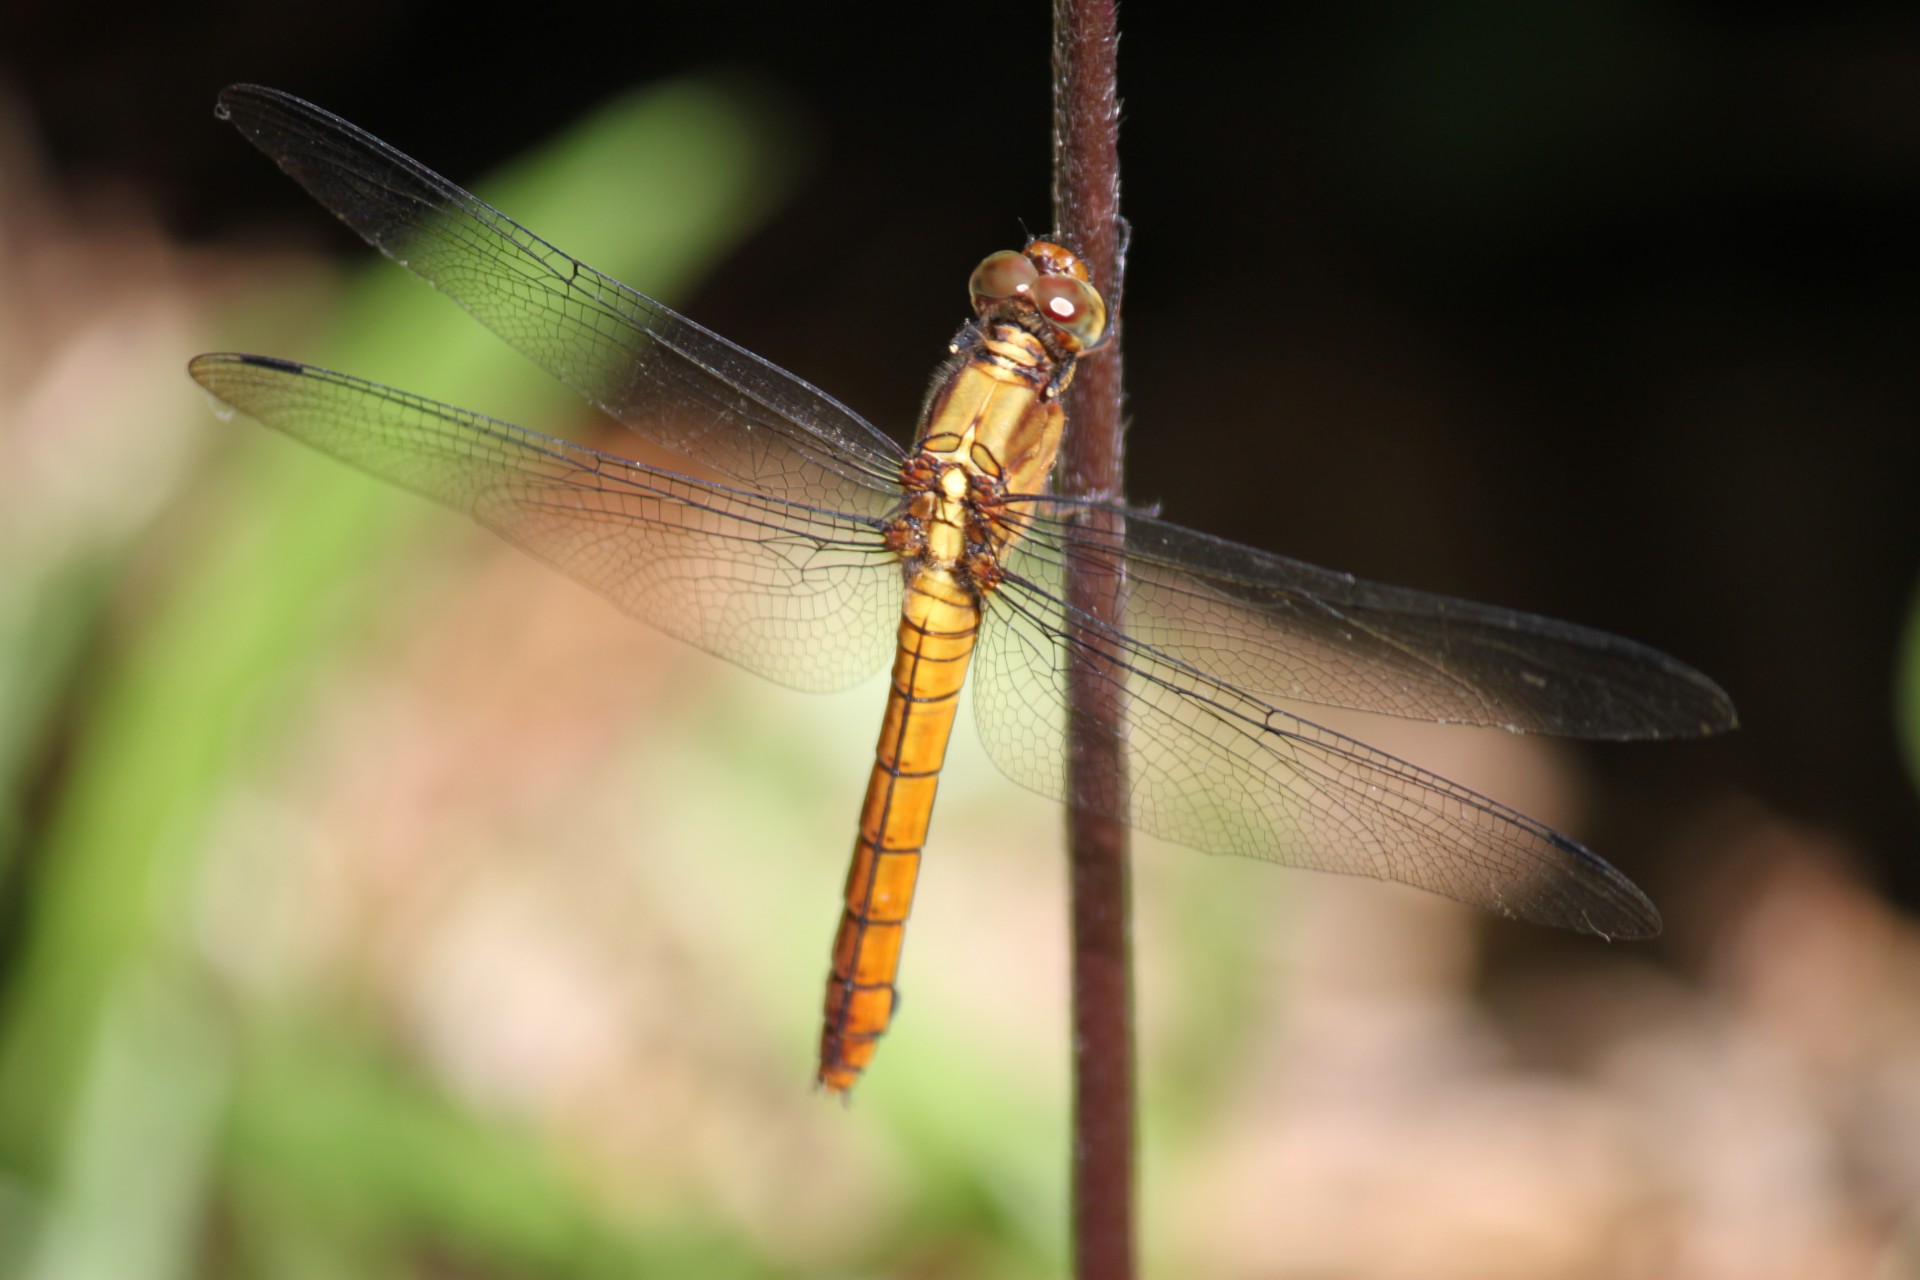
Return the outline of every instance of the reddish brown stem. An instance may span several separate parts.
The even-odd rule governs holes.
[[[1069,674],[1069,841],[1072,942],[1074,1121],[1072,1172],[1074,1274],[1081,1280],[1130,1280],[1134,1275],[1134,1102],[1127,830],[1112,814],[1125,811],[1125,733],[1116,675],[1096,657],[1077,656]],[[1059,487],[1063,496],[1119,502],[1122,497],[1120,306],[1123,288],[1117,145],[1116,24],[1114,0],[1056,0],[1054,8],[1054,202],[1057,234],[1087,262],[1108,303],[1113,335],[1104,349],[1084,359],[1069,395],[1069,429],[1062,448]],[[1074,554],[1068,557],[1067,594],[1077,613],[1069,626],[1096,640],[1100,626],[1119,624],[1124,580],[1118,559]],[[1117,512],[1099,509],[1082,518],[1113,540],[1122,532]]]

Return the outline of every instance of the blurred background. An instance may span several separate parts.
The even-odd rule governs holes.
[[[1061,811],[999,778],[962,725],[917,904],[902,1016],[848,1110],[809,1089],[822,978],[883,686],[823,699],[783,692],[652,632],[458,520],[238,421],[218,422],[182,367],[196,351],[234,347],[312,360],[620,451],[622,439],[446,303],[365,248],[211,113],[223,84],[253,79],[309,97],[481,192],[555,243],[777,361],[905,437],[979,258],[1048,225],[1048,66],[1043,10],[682,6],[572,27],[527,8],[295,0],[273,14],[20,3],[0,9],[0,1276],[1050,1276],[1064,1271],[1067,1102]],[[1646,641],[1714,675],[1741,707],[1741,732],[1713,742],[1595,746],[1378,722],[1366,737],[1576,834],[1634,876],[1666,912],[1660,940],[1619,946],[1491,920],[1416,893],[1138,845],[1143,1243],[1150,1273],[1198,1277],[1901,1277],[1920,1274],[1920,808],[1916,808],[1920,279],[1908,244],[1920,207],[1920,16],[1897,6],[1459,2],[1230,19],[1141,4],[1123,12],[1124,200],[1135,230],[1125,305],[1132,497],[1183,523],[1366,576],[1558,616]]]

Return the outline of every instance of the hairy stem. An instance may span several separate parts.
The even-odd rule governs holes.
[[[1116,674],[1078,645],[1069,675],[1069,831],[1074,1099],[1072,1173],[1074,1273],[1081,1280],[1130,1280],[1134,1275],[1134,1100],[1127,829],[1115,816],[1115,798],[1126,795],[1125,729]],[[1113,334],[1106,347],[1084,359],[1069,393],[1069,426],[1057,483],[1063,496],[1119,502],[1123,496],[1120,339],[1123,233],[1118,200],[1115,0],[1056,0],[1054,7],[1054,200],[1056,232],[1088,265],[1108,304]],[[1118,625],[1125,583],[1118,559],[1071,555],[1066,590],[1077,619]],[[1090,510],[1081,517],[1117,540],[1121,518],[1114,510]]]

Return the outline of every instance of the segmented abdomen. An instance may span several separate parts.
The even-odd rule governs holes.
[[[981,615],[973,593],[947,572],[928,569],[907,586],[890,691],[845,890],[843,912],[834,943],[832,973],[828,980],[818,1079],[823,1086],[841,1094],[850,1089],[872,1057],[877,1040],[890,1023],[897,1001],[895,983],[903,938],[939,778]]]

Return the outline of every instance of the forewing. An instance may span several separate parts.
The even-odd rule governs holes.
[[[1660,929],[1657,910],[1628,879],[1582,846],[1504,805],[1321,726],[1288,714],[1155,647],[1084,619],[1085,630],[1070,636],[1059,574],[1050,559],[1021,543],[1008,558],[1008,577],[990,596],[974,675],[976,719],[990,757],[1018,784],[1065,800],[1069,671],[1080,662],[1119,713],[1120,723],[1095,719],[1092,729],[1121,736],[1128,770],[1123,791],[1080,791],[1072,801],[1163,838],[1210,852],[1254,857],[1303,868],[1398,881],[1511,917],[1613,937],[1647,937]]]
[[[648,467],[400,391],[311,366],[258,356],[215,354],[194,359],[189,371],[215,397],[252,418],[363,470],[450,506],[608,598],[625,612],[743,667],[798,690],[827,691],[848,687],[883,666],[891,655],[902,590],[897,559],[883,547],[878,524],[860,515],[801,505]]]
[[[1025,505],[1027,536],[1021,544],[1023,572],[1042,585],[1056,584],[1070,546],[1123,562],[1128,584],[1124,631],[1140,644],[1246,694],[1431,721],[1470,724],[1593,739],[1634,739],[1700,736],[1733,728],[1736,714],[1726,694],[1703,674],[1656,650],[1604,632],[1484,604],[1360,580],[1134,513],[1125,513],[1122,534],[1105,533],[1075,519],[1069,504],[1041,501]]]
[[[364,239],[447,294],[502,339],[641,436],[757,491],[872,517],[886,512],[897,495],[901,451],[895,443],[834,399],[777,366],[561,252],[496,209],[364,131],[300,99],[262,87],[241,85],[220,94],[220,111],[256,146]]]

